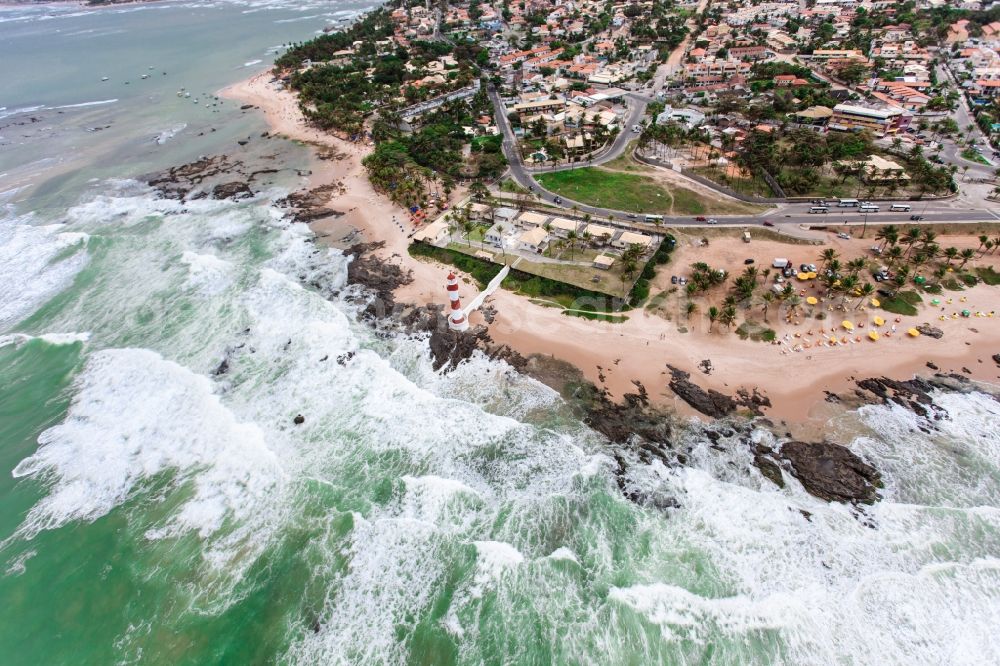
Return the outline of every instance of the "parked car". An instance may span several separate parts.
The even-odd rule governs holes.
[[[633,213],[629,213],[625,216],[629,219],[637,219],[637,215]]]
[[[838,234],[837,232],[837,237],[844,240],[848,240],[852,237],[848,234],[843,232],[839,232]]]
[[[774,223],[768,220],[764,220],[762,223],[763,226],[768,227],[775,227]]]
[[[891,298],[895,296],[895,292],[890,290],[882,289],[878,289],[877,294],[886,298]]]
[[[678,280],[678,284],[682,286],[687,284],[687,279],[684,277],[679,277]]]
[[[678,284],[678,278],[676,275],[672,275],[674,276],[671,276],[671,284]]]
[[[559,196],[555,196],[554,198],[554,202],[557,204],[561,204],[563,201],[561,197]]]
[[[755,260],[752,258],[748,258],[744,260],[744,264],[746,265],[750,265],[755,263]]]

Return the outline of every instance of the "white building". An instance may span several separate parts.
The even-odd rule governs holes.
[[[539,253],[543,252],[547,246],[549,239],[548,234],[544,228],[540,227],[536,227],[522,233],[518,238],[518,245],[521,250],[530,252]]]
[[[692,108],[685,108],[675,109],[668,105],[664,107],[664,111],[659,114],[656,119],[656,124],[664,124],[671,121],[683,123],[690,129],[698,126],[704,123],[706,117],[704,113]]]

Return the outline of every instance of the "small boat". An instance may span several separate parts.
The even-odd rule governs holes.
[[[147,74],[143,74],[142,76],[141,74],[141,79],[148,79],[149,77],[149,75]]]
[[[105,82],[109,80],[109,77],[105,76],[101,78],[102,83],[103,82]]]

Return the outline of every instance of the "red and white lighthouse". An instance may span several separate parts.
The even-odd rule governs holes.
[[[448,316],[448,324],[450,330],[459,331],[466,331],[469,327],[468,321],[462,308],[458,292],[459,287],[457,279],[453,272],[450,272],[447,278],[447,288],[450,304],[450,312]]]

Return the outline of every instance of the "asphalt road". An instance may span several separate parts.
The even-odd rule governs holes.
[[[636,211],[625,211],[592,206],[560,197],[541,187],[522,162],[513,131],[505,115],[503,104],[496,90],[491,85],[488,90],[503,137],[502,147],[509,164],[510,177],[522,187],[532,192],[538,200],[552,206],[568,209],[575,208],[581,213],[604,218],[611,217],[625,224],[632,220],[641,220],[644,216]],[[784,204],[776,208],[755,216],[715,216],[720,225],[761,226],[765,220],[775,225],[824,224],[864,224],[865,216],[856,209],[831,207],[829,214],[809,214],[810,204]],[[911,202],[911,212],[888,212],[890,202],[881,203],[882,212],[868,214],[868,223],[914,223],[908,218],[912,215],[922,215],[924,223],[949,222],[959,223],[1000,221],[1000,214],[986,209],[957,209],[953,202]],[[610,151],[594,164],[599,164],[617,158],[636,135],[631,132],[631,126],[638,123],[644,114],[646,105],[639,96],[634,96],[628,116],[628,124],[616,139]],[[670,226],[703,226],[707,224],[690,216],[678,217],[664,217],[663,224]]]

